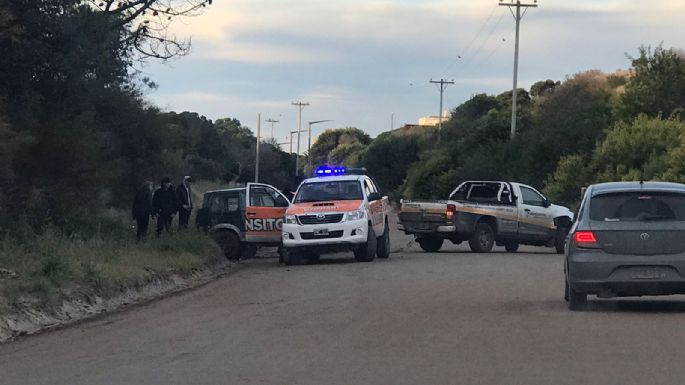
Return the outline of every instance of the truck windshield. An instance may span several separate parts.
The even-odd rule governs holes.
[[[363,196],[360,182],[355,180],[350,181],[339,181],[321,182],[305,183],[300,187],[294,200],[294,203],[314,202],[340,200],[362,200]]]
[[[621,193],[605,194],[593,197],[590,203],[590,219],[598,221],[656,221],[660,220],[673,221],[685,221],[685,194],[677,194],[658,192],[640,191],[642,192],[627,192]]]

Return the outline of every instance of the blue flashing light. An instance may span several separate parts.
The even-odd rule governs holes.
[[[341,167],[337,166],[333,167],[329,166],[320,166],[315,170],[315,174],[320,177],[325,176],[334,176],[345,175],[347,171],[345,167]]]

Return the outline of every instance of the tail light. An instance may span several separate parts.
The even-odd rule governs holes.
[[[449,220],[453,220],[455,216],[457,209],[456,205],[452,204],[447,204],[447,213],[446,213],[448,221]]]
[[[599,248],[599,245],[595,236],[592,231],[576,231],[573,236],[573,238],[577,246],[583,248]]]

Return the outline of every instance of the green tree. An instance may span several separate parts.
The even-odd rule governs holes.
[[[673,49],[665,49],[660,45],[653,49],[645,46],[639,47],[639,57],[629,57],[632,64],[630,80],[625,87],[625,92],[620,99],[620,103],[616,106],[618,114],[622,120],[630,121],[640,114],[645,114],[651,117],[662,116],[669,117],[673,114],[680,113],[685,107],[685,60],[680,52]]]

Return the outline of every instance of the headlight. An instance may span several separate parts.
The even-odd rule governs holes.
[[[346,219],[347,221],[360,220],[364,218],[365,216],[365,211],[363,210],[355,210],[357,211],[348,212],[346,215]]]
[[[297,224],[297,220],[295,215],[286,215],[285,218],[285,223],[288,224]]]

